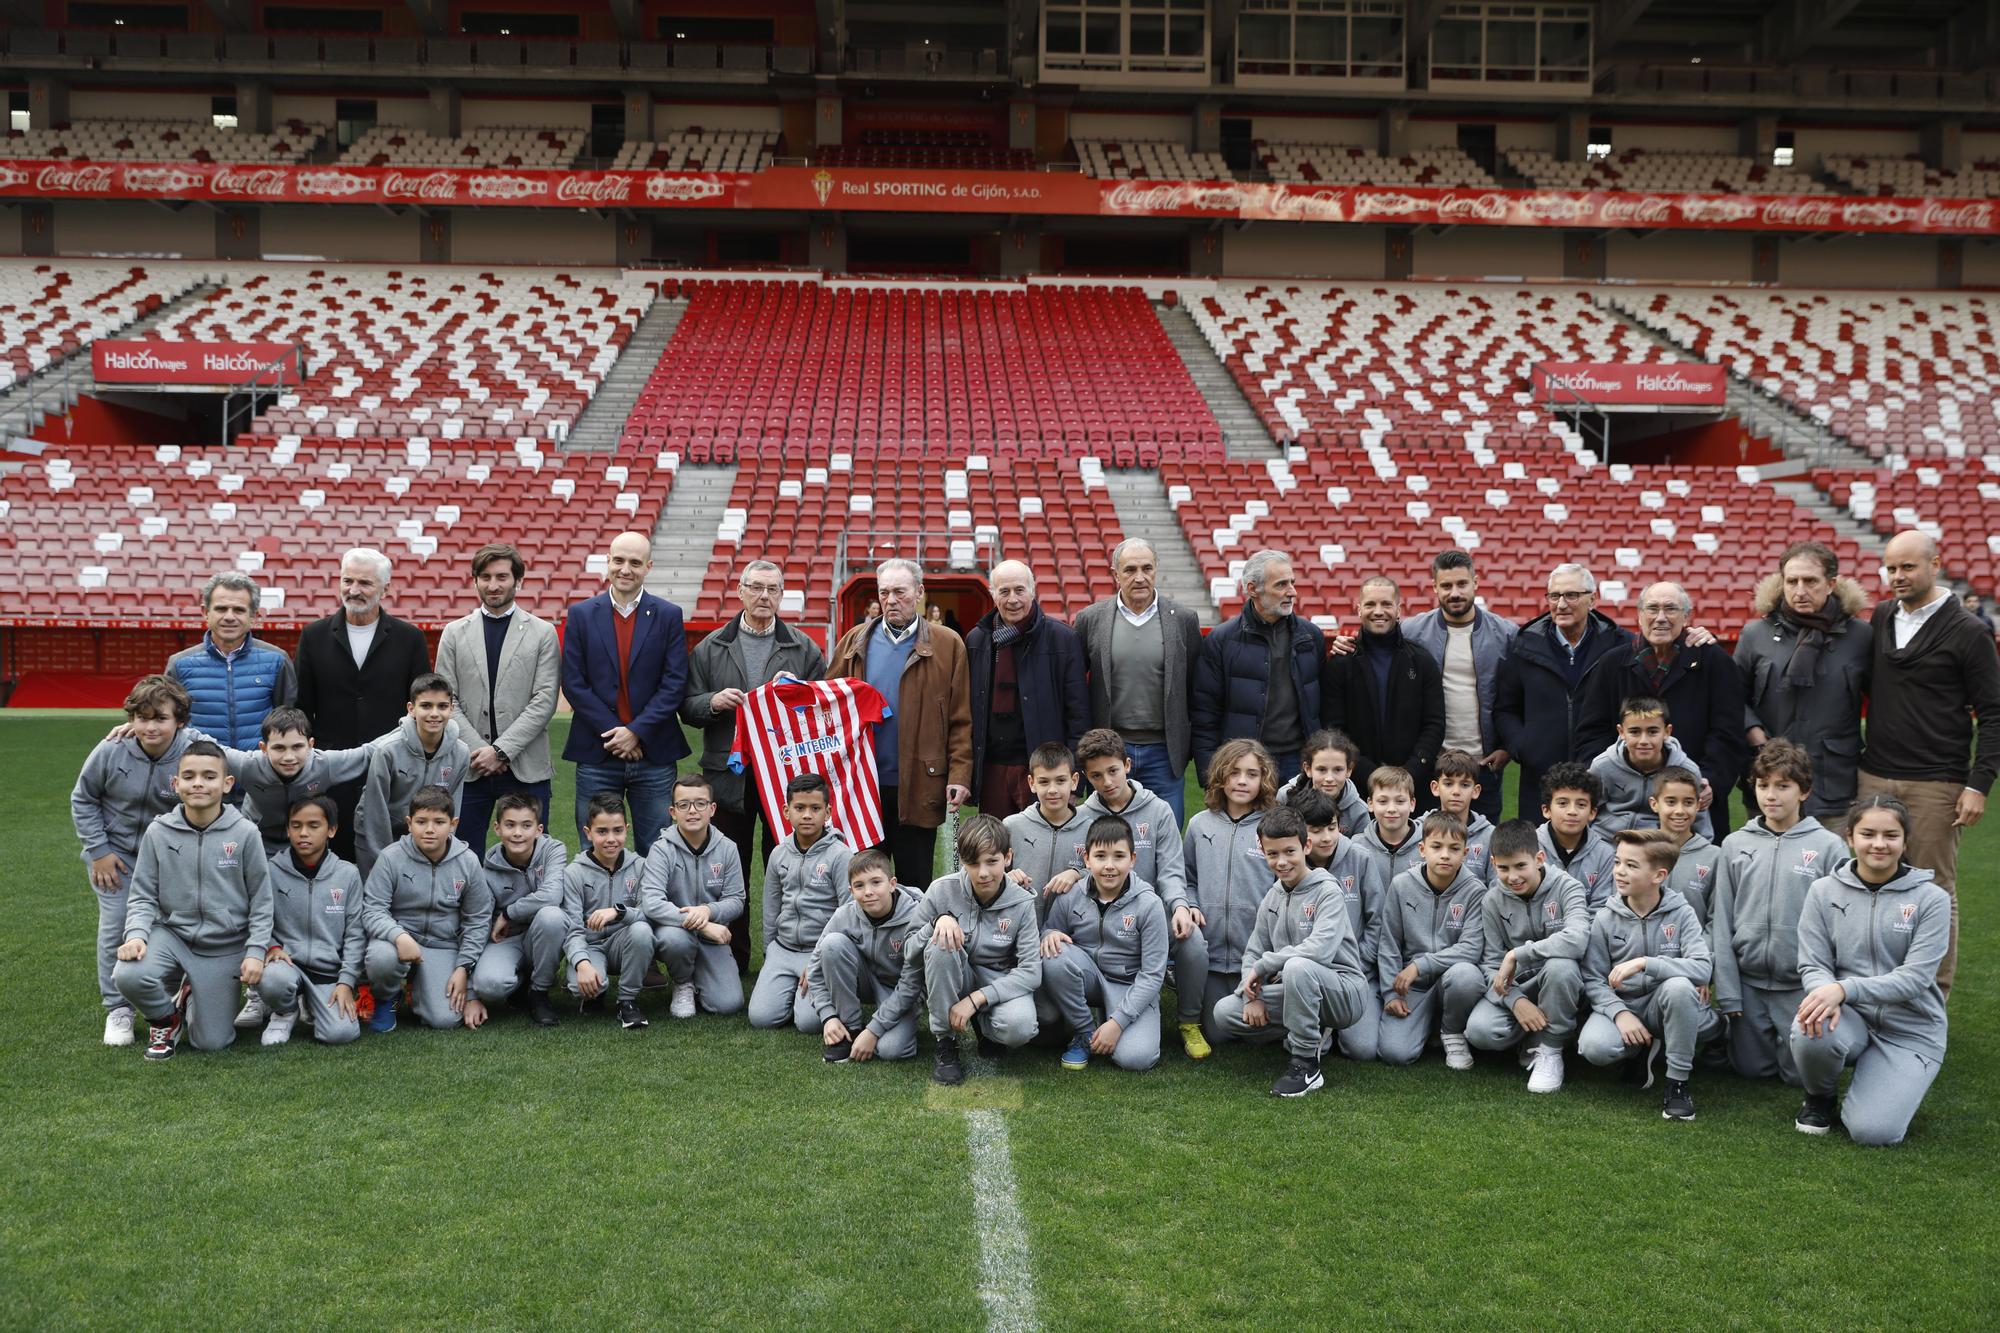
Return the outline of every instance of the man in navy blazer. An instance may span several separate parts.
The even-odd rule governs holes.
[[[670,818],[672,786],[678,760],[690,753],[676,716],[687,684],[689,659],[680,607],[642,590],[651,563],[650,538],[642,532],[624,532],[611,541],[608,556],[608,591],[571,607],[565,623],[561,678],[575,716],[562,757],[577,764],[575,791],[578,845],[587,847],[585,808],[591,796],[606,789],[621,792],[628,803],[639,852],[644,855]]]

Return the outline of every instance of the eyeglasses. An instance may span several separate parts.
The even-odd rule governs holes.
[[[696,813],[711,808],[715,803],[709,799],[691,799],[678,801],[672,803],[672,809],[678,812],[689,813]]]
[[[746,595],[759,596],[778,596],[782,590],[780,585],[759,583],[759,584],[742,583],[741,588]]]
[[[1547,600],[1552,603],[1564,603],[1588,599],[1594,595],[1591,591],[1578,590],[1580,591],[1550,591],[1547,595]]]
[[[1642,613],[1649,616],[1675,614],[1683,612],[1683,607],[1678,603],[1664,604],[1648,603],[1641,606]]]

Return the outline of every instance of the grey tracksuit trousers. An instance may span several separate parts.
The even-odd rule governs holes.
[[[1506,1004],[1495,998],[1489,986],[1482,989],[1481,997],[1466,1021],[1465,1036],[1472,1047],[1490,1051],[1505,1051],[1525,1039],[1531,1049],[1545,1045],[1561,1049],[1575,1032],[1582,993],[1581,968],[1575,959],[1557,958],[1545,961],[1536,976],[1511,987]],[[1548,1025],[1539,1033],[1525,1034],[1513,1013],[1512,1001],[1526,997],[1544,1012]]]
[[[1485,985],[1477,967],[1467,962],[1453,963],[1433,985],[1421,990],[1413,986],[1407,996],[1395,997],[1393,992],[1386,992],[1382,999],[1403,998],[1409,1012],[1402,1018],[1385,1012],[1380,1021],[1377,1056],[1384,1064],[1409,1065],[1421,1057],[1433,1030],[1456,1035],[1465,1033],[1470,1016]]]
[[[858,1035],[867,1027],[861,1010],[865,1003],[880,1006],[889,999],[897,987],[880,982],[849,935],[829,933],[821,938],[814,965],[816,982],[823,987],[840,1021],[852,1035]],[[877,1033],[876,1059],[895,1061],[913,1057],[917,1047],[917,1007],[913,1004]],[[817,1012],[811,1014],[815,1031],[821,1030]]]
[[[741,981],[729,944],[708,942],[679,924],[653,926],[654,952],[673,983],[694,983],[700,1010],[714,1014],[733,1014],[744,1009],[745,999]]]
[[[306,1019],[312,1026],[315,1040],[325,1044],[347,1044],[360,1036],[360,1020],[343,1016],[331,1001],[335,983],[313,982],[291,963],[280,961],[267,964],[257,989],[274,1013],[288,1013],[297,1005],[303,1007]]]
[[[413,1010],[420,1021],[432,1028],[450,1028],[462,1025],[462,1016],[450,1007],[446,989],[451,974],[457,966],[457,949],[420,946],[421,958],[418,963],[407,963],[398,958],[395,944],[381,939],[369,940],[365,956],[367,977],[379,1003],[391,1002],[400,990],[407,984]]]
[[[1778,1078],[1788,1085],[1797,1086],[1802,1082],[1794,1062],[1789,1036],[1794,1019],[1805,994],[1804,989],[1770,990],[1745,982],[1740,990],[1741,1015],[1729,1022],[1728,1054],[1731,1067],[1741,1076],[1753,1078]]]
[[[923,962],[925,991],[933,1036],[950,1036],[949,1011],[956,1003],[976,989],[987,988],[1009,973],[1005,970],[973,965],[966,949],[943,950],[926,943]],[[1032,987],[1025,992],[975,1014],[974,1023],[982,1026],[990,1040],[1014,1049],[1033,1039],[1039,1030]]]
[[[1252,1026],[1244,1020],[1245,997],[1235,991],[1218,1001],[1214,1011],[1215,1024],[1230,1039],[1264,1043],[1283,1037],[1289,1054],[1316,1060],[1324,1048],[1327,1029],[1343,1030],[1359,1022],[1366,1011],[1368,987],[1359,975],[1343,972],[1306,957],[1291,957],[1284,962],[1278,980],[1266,982],[1260,991],[1269,1019],[1263,1026]]]
[[[1054,958],[1044,958],[1042,986],[1072,1034],[1093,1032],[1092,1005],[1113,1016],[1126,1008],[1135,984],[1106,978],[1091,955],[1073,943]],[[1160,1060],[1161,1038],[1157,993],[1153,1002],[1124,1022],[1111,1058],[1119,1068],[1136,1071],[1152,1068]]]
[[[655,945],[653,930],[649,923],[642,919],[617,926],[605,939],[585,942],[583,952],[600,976],[617,975],[617,999],[621,1003],[638,1001],[645,973],[654,959]],[[566,984],[573,997],[582,998],[577,986],[574,957]]]
[[[188,1039],[196,1050],[219,1050],[230,1046],[235,1040],[234,1016],[239,999],[244,950],[239,947],[217,954],[196,952],[170,927],[157,922],[147,935],[147,952],[144,960],[116,962],[113,979],[117,992],[150,1023],[161,1023],[172,1015],[176,995],[184,977],[192,988],[185,1015]]]
[[[748,1021],[753,1028],[774,1029],[790,1023],[802,1032],[819,1033],[820,1025],[809,999],[798,984],[813,962],[813,952],[809,949],[799,951],[767,939],[761,967],[747,1005]]]
[[[1900,1143],[1941,1066],[1941,1057],[1932,1051],[1886,1041],[1873,1031],[1853,1005],[1843,1005],[1839,1026],[1819,1037],[1808,1037],[1795,1023],[1790,1032],[1790,1054],[1807,1093],[1834,1095],[1842,1067],[1852,1063],[1855,1072],[1840,1110],[1842,1124],[1855,1143],[1871,1146],[1889,1146]]]
[[[117,888],[108,892],[91,888],[97,901],[98,921],[96,940],[97,978],[102,1002],[107,1011],[130,1004],[114,983],[114,971],[118,964],[117,953],[123,942],[132,873],[131,868],[136,862],[136,853],[121,853],[127,869],[119,876]]]
[[[1683,1081],[1691,1076],[1696,1049],[1719,1032],[1722,1018],[1701,1000],[1695,984],[1684,976],[1669,977],[1649,993],[1626,1001],[1626,1006],[1664,1046],[1667,1078]],[[1595,1065],[1609,1065],[1644,1052],[1644,1048],[1626,1047],[1614,1017],[1594,1011],[1585,1023],[1578,1040],[1578,1052]]]

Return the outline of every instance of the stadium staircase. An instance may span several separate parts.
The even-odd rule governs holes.
[[[626,422],[688,306],[685,298],[664,298],[656,300],[635,328],[624,349],[562,443],[564,450],[611,452],[618,448]]]
[[[1191,543],[1168,502],[1167,490],[1158,470],[1119,469],[1105,471],[1107,486],[1125,539],[1142,539],[1151,544],[1159,563],[1158,589],[1179,603],[1195,609],[1203,626],[1212,627],[1220,618]],[[1086,552],[1086,559],[1098,558],[1097,552]]]
[[[646,581],[645,589],[684,608],[693,609],[699,601],[724,514],[731,496],[738,470],[735,464],[683,464],[677,471],[666,503],[662,508],[652,534],[653,567]],[[783,551],[772,557],[782,559]]]
[[[1845,507],[1837,503],[1810,477],[1794,480],[1772,480],[1772,488],[1812,514],[1817,519],[1829,525],[1842,536],[1857,543],[1864,558],[1878,568],[1882,562],[1886,541],[1873,527],[1857,518]],[[1869,570],[1843,570],[1869,588],[1874,587]]]
[[[86,342],[74,353],[46,367],[0,394],[0,440],[32,437],[48,418],[65,412],[81,394],[95,387],[90,358],[90,345]],[[106,336],[131,339],[207,301],[221,286],[216,282],[201,282]]]
[[[1217,358],[1184,306],[1153,303],[1164,330],[1223,432],[1228,458],[1264,459],[1281,457],[1280,449],[1222,362]]]

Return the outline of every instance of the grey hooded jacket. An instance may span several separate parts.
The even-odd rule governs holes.
[[[1612,1019],[1629,1008],[1627,1001],[1649,995],[1671,977],[1683,977],[1698,987],[1710,984],[1713,966],[1709,944],[1692,909],[1678,893],[1666,889],[1652,912],[1641,918],[1622,896],[1615,896],[1594,916],[1583,968],[1584,986],[1591,1010]],[[1645,956],[1648,965],[1614,990],[1607,979],[1616,964]]]
[[[562,874],[569,858],[566,845],[558,839],[542,833],[531,848],[528,866],[519,869],[508,860],[504,846],[496,841],[487,849],[483,864],[495,914],[504,915],[513,925],[527,925],[544,906],[561,906]]]
[[[765,946],[775,944],[798,953],[812,951],[832,914],[848,896],[847,868],[853,852],[838,830],[829,826],[809,849],[801,850],[794,835],[782,838],[767,860],[762,888],[762,929]]]
[[[370,873],[375,858],[405,831],[408,801],[421,786],[437,785],[449,792],[458,811],[470,753],[465,743],[448,724],[435,752],[425,753],[413,718],[405,717],[395,731],[370,743],[371,751],[367,779],[356,812],[355,853],[364,875]]]
[[[362,883],[357,868],[327,849],[313,874],[309,875],[297,864],[296,854],[289,846],[268,859],[273,898],[275,942],[284,948],[303,975],[316,982],[358,986],[361,977],[365,939]]]
[[[1031,894],[1010,880],[1004,882],[992,901],[981,904],[963,871],[934,881],[926,893],[918,918],[927,929],[944,914],[952,916],[964,935],[963,948],[971,965],[1001,974],[993,984],[983,985],[990,1007],[1035,992],[1041,981],[1040,937]]]
[[[1483,954],[1483,924],[1482,903],[1489,890],[1488,882],[1461,868],[1450,885],[1441,892],[1431,886],[1426,868],[1420,865],[1398,875],[1387,890],[1377,948],[1377,978],[1380,991],[1387,996],[1398,973],[1412,963],[1417,967],[1416,987],[1427,988],[1458,962],[1478,966]]]
[[[711,826],[704,847],[698,852],[688,844],[679,826],[670,823],[654,842],[646,858],[640,886],[640,902],[646,918],[655,926],[680,924],[680,908],[709,906],[711,922],[727,926],[741,919],[747,911],[747,889],[738,850],[732,841]]]
[[[236,809],[225,805],[208,827],[197,829],[186,820],[184,807],[177,807],[153,821],[140,841],[126,915],[124,940],[145,939],[156,924],[168,927],[195,952],[209,954],[238,951],[261,960],[273,937],[273,906],[267,858],[254,824]]]
[[[1525,898],[1495,881],[1483,900],[1481,969],[1488,993],[1508,951],[1516,955],[1513,985],[1517,987],[1535,978],[1549,959],[1564,958],[1580,962],[1587,946],[1591,917],[1582,883],[1558,869],[1544,866],[1540,885]]]
[[[1810,990],[1833,982],[1842,985],[1848,1005],[1865,1019],[1874,1038],[1911,1047],[1941,1060],[1946,1044],[1947,1018],[1936,974],[1949,938],[1950,896],[1934,882],[1933,872],[1904,864],[1889,883],[1872,889],[1860,877],[1852,859],[1812,885],[1801,913],[1799,928],[1800,972],[1803,987]]]
[[[87,862],[117,852],[130,866],[148,825],[180,804],[172,785],[180,756],[196,736],[185,726],[176,732],[159,758],[148,757],[136,738],[98,742],[86,759],[71,793],[70,803],[73,825],[82,845],[82,858]]]
[[[406,932],[423,948],[456,949],[455,967],[474,968],[489,939],[493,912],[492,899],[478,856],[460,840],[451,838],[442,856],[434,862],[418,849],[407,833],[385,849],[366,878],[364,892],[364,925],[370,939],[393,943]]]
[[[1279,978],[1290,958],[1302,958],[1364,981],[1366,976],[1357,943],[1349,928],[1349,918],[1343,890],[1325,870],[1311,870],[1290,890],[1274,880],[1260,905],[1257,920],[1239,965],[1239,975],[1253,974],[1267,981]]]
[[[883,992],[866,1029],[879,1037],[923,1003],[921,952],[925,937],[922,913],[923,896],[908,886],[897,885],[888,913],[879,919],[870,917],[857,900],[851,899],[834,912],[815,947],[815,965],[809,969],[807,995],[822,1024],[839,1015],[816,958],[825,941],[836,934],[852,940],[864,965]]]
[[[1730,863],[1729,875],[1711,896],[1710,905],[1714,939],[1716,1000],[1723,1013],[1741,1012],[1744,986],[1788,992],[1799,988],[1797,931],[1799,915],[1809,887],[1848,857],[1844,841],[1809,815],[1781,834],[1768,830],[1761,814],[1725,838],[1722,851]]]
[[[1273,879],[1262,850],[1259,831],[1264,811],[1255,811],[1233,820],[1222,810],[1203,810],[1190,819],[1183,844],[1189,902],[1207,919],[1203,931],[1208,947],[1210,972],[1236,973],[1264,898]]]

